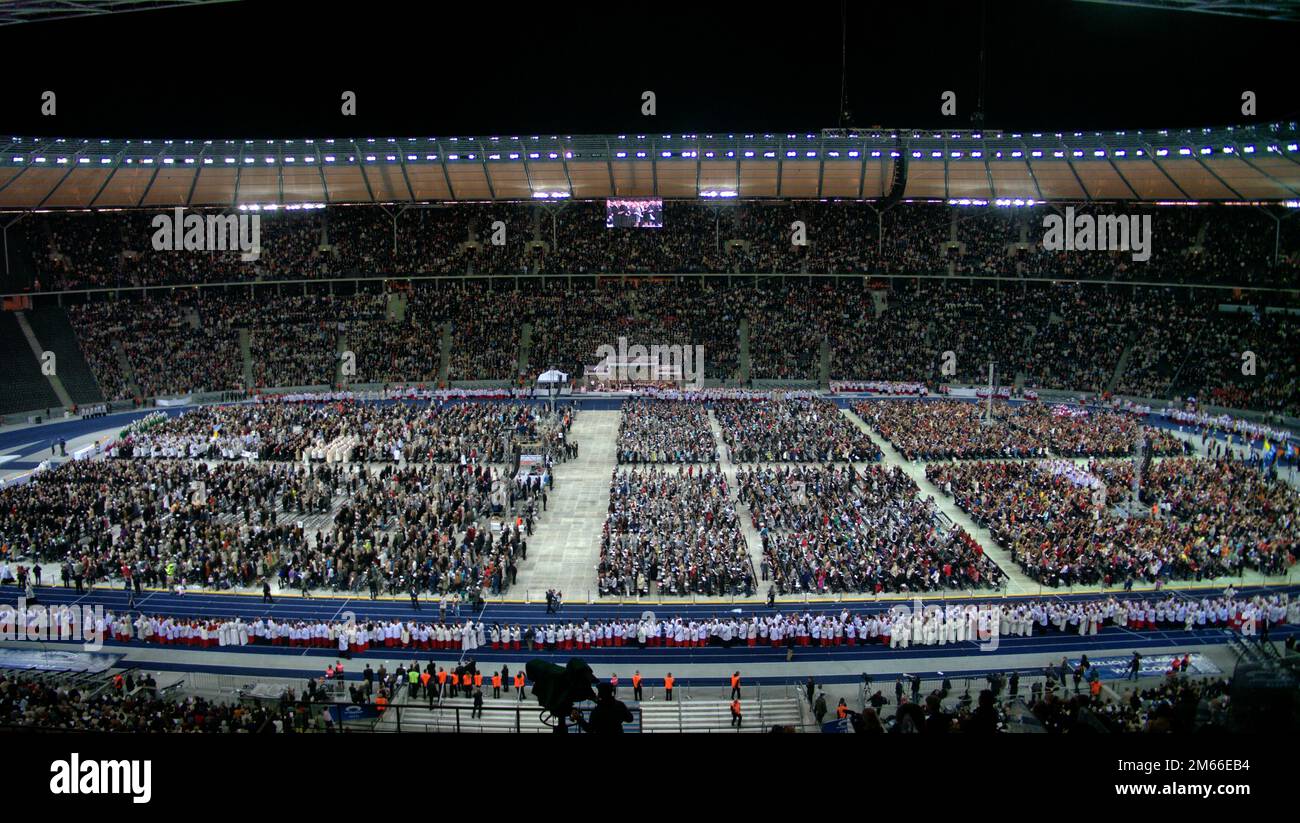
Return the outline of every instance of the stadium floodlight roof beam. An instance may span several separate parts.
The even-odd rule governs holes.
[[[561,143],[559,155],[566,182],[568,197],[572,198],[574,191],[573,185],[568,166],[568,158],[571,152],[567,144]]]
[[[658,167],[657,145],[655,140],[651,137],[651,149],[649,154],[652,176],[653,193],[655,197],[659,197],[659,188],[657,171]]]
[[[239,190],[241,181],[242,169],[244,165],[244,147],[241,145],[236,154],[235,175],[232,198],[229,206],[232,210],[237,209],[239,202]]]
[[[199,6],[220,3],[238,2],[236,0],[8,0],[0,5],[0,26],[52,21],[71,18]]]
[[[1085,2],[1103,5],[1132,7],[1146,10],[1201,13],[1278,22],[1300,22],[1300,0],[1079,0]]]
[[[207,150],[207,144],[201,145],[195,160],[195,172],[190,182],[184,205],[188,208],[190,206],[197,183],[202,172]]]
[[[522,163],[526,182],[530,195],[535,191],[532,177],[531,168],[528,159],[528,153],[526,144],[524,144],[521,138],[517,137],[515,139],[519,144],[519,157]],[[448,185],[450,191],[450,179],[448,179]],[[446,173],[445,166],[444,167],[444,173]]]
[[[1073,163],[1073,152],[1083,150],[1072,148],[1063,137],[1059,144],[1064,152],[1063,158],[1067,167],[1069,168],[1076,182],[1082,191],[1087,202],[1092,202],[1093,199],[1090,192],[1079,175]]]
[[[1120,170],[1114,160],[1115,154],[1115,150],[1111,148],[1103,139],[1102,144],[1104,148],[1105,158],[1112,169],[1128,191],[1132,195],[1134,200],[1140,200],[1142,199]]]
[[[283,144],[275,147],[277,154],[275,166],[277,174],[277,205],[283,205],[284,201],[284,186],[283,173],[285,164],[283,150]]]
[[[1198,163],[1203,168],[1216,180],[1236,197],[1244,200],[1250,198],[1246,198],[1225,180],[1207,164],[1201,158],[1200,152],[1193,152],[1193,157]]]
[[[985,172],[991,200],[996,199],[997,193],[994,183],[990,165],[988,159],[988,151],[981,151],[981,160],[983,164]]]
[[[366,188],[368,197],[371,203],[376,202],[373,189],[370,183],[369,178],[366,172],[364,159],[366,156],[357,143],[357,139],[353,139],[346,142],[353,147],[353,160],[358,169],[364,184]]]
[[[1195,200],[1196,198],[1191,197],[1188,193],[1165,168],[1161,162],[1158,152],[1150,143],[1145,143],[1147,153],[1150,160],[1153,164],[1173,187],[1178,190],[1183,197],[1188,200]]]
[[[56,184],[52,187],[48,191],[35,208],[39,209],[44,206],[51,196],[61,187],[73,170],[78,167],[77,161],[80,157],[83,150],[79,149],[74,154],[68,157],[66,162],[67,168]]]
[[[497,198],[495,190],[487,163],[487,156],[488,152],[484,146],[481,137],[477,141],[479,150],[478,154],[480,162],[484,175],[486,184],[491,198],[495,201]],[[408,189],[411,192],[412,200],[416,200],[412,190],[408,179],[407,183]]]
[[[605,158],[609,180],[609,192],[611,197],[616,196],[617,191],[612,163],[614,153],[610,147],[608,138],[605,139],[606,154]]]
[[[162,148],[152,159],[151,157],[153,169],[148,182],[135,205],[138,208],[142,206],[144,201],[156,180],[163,165],[162,160],[163,156],[166,152],[166,148]]]
[[[94,207],[114,176],[114,172],[110,171],[101,182],[94,195],[88,202],[88,207]],[[114,159],[113,167],[120,165],[126,152],[125,147],[119,151]]]
[[[1293,195],[1300,196],[1300,188],[1294,187],[1279,179],[1272,174],[1255,163],[1251,158],[1251,154],[1243,151],[1243,145],[1234,145],[1235,152],[1236,156],[1252,168],[1278,186],[1289,191]]]

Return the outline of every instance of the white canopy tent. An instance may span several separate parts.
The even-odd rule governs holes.
[[[558,370],[553,369],[543,372],[538,376],[537,381],[540,384],[553,384],[564,383],[569,380],[569,374],[563,372]]]
[[[569,379],[569,375],[561,371],[555,369],[551,369],[540,374],[537,379],[538,385],[546,389],[549,398],[550,408],[554,411],[555,395]]]

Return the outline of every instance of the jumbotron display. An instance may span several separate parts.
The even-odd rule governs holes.
[[[664,224],[663,219],[663,201],[659,199],[611,199],[606,202],[606,219],[605,224],[607,228],[662,228]]]

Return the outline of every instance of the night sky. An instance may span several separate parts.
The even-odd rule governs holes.
[[[8,70],[0,94],[0,129],[11,135],[157,138],[439,136],[450,135],[808,131],[841,125],[841,2],[813,0],[794,3],[333,4],[249,0],[232,4],[0,27],[0,50]],[[979,97],[981,30],[986,58],[984,127],[1031,130],[1187,127],[1288,119],[1300,115],[1300,84],[1293,82],[1300,25],[1065,2],[878,3],[855,0],[847,4],[847,84],[851,126],[970,128]],[[41,93],[49,88],[58,94],[57,117],[40,116]],[[1246,118],[1240,111],[1242,90],[1257,92],[1258,115]],[[342,90],[358,93],[357,117],[340,115]],[[957,92],[957,117],[940,116],[942,91]],[[657,117],[640,115],[643,90],[657,93]]]

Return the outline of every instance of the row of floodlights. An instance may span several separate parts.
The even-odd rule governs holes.
[[[984,139],[985,135],[981,131],[967,132],[956,131],[948,133],[941,131],[930,132],[914,130],[909,135],[914,139]],[[897,139],[900,132],[896,130],[846,130],[846,134],[833,136],[838,139],[859,139],[864,137]],[[221,142],[227,145],[263,143],[267,145],[295,145],[295,140],[282,140],[227,139]],[[508,138],[493,136],[487,138],[469,137],[463,138],[466,143],[499,142],[504,139],[521,143],[525,138],[516,135]],[[425,138],[430,143],[446,142],[457,143],[461,141],[460,137],[436,138],[407,137],[404,142],[413,143]],[[1021,132],[997,132],[988,136],[994,139],[1003,139],[1007,136],[1013,139],[1021,139],[1025,134]],[[1220,130],[1210,128],[1184,129],[1179,133],[1188,134],[1198,132],[1203,135],[1211,135]],[[337,141],[346,144],[363,142],[371,145],[380,141],[376,137],[353,140],[344,139]],[[337,142],[331,138],[321,140],[305,139],[300,142],[310,145],[320,142],[331,146]],[[138,142],[147,146],[159,142],[165,145],[172,145],[178,141],[169,139],[158,141],[147,139]],[[212,145],[219,141],[209,140],[182,140],[183,145],[193,145],[200,142],[204,145]],[[807,140],[823,140],[825,136],[806,132],[802,137]],[[678,134],[677,139],[698,139],[699,135],[694,133]],[[1033,132],[1028,136],[1040,140],[1050,133],[1045,132]],[[1115,137],[1128,137],[1129,131],[1116,131],[1109,134]],[[1278,131],[1283,124],[1274,123],[1267,126],[1267,130]],[[791,140],[799,139],[799,133],[785,133],[785,138]],[[1051,132],[1058,140],[1067,137],[1067,132]],[[1163,137],[1170,136],[1170,130],[1162,129],[1154,132]],[[1083,138],[1090,133],[1076,131],[1071,134],[1075,138]],[[779,135],[772,133],[764,133],[762,139],[777,139]],[[755,133],[742,134],[743,139],[756,139],[759,135]],[[398,138],[385,138],[386,143],[395,144],[401,142]],[[633,139],[642,140],[647,139],[647,134],[636,134]],[[1090,135],[1094,137],[1104,137],[1104,132],[1093,131]],[[543,140],[542,136],[534,135],[526,139],[534,141]],[[109,145],[115,141],[101,138],[100,144]],[[24,138],[15,136],[10,139],[21,144]],[[54,143],[67,143],[67,138],[57,138]],[[629,135],[619,134],[617,140],[627,140]],[[664,134],[662,139],[675,139],[673,134]],[[1222,130],[1232,134],[1235,128],[1230,126]],[[736,134],[728,133],[726,139],[736,139]],[[704,134],[705,139],[714,139],[715,134]],[[1296,128],[1295,121],[1287,125],[1292,131]],[[553,141],[561,139],[557,134],[548,137]],[[1138,130],[1133,133],[1141,137],[1145,131]],[[573,135],[565,135],[563,139],[572,140]],[[124,144],[131,145],[134,141],[125,139]],[[80,142],[90,143],[88,139]]]
[[[1041,202],[1034,199],[1012,198],[996,198],[992,202],[995,207],[1032,207]],[[954,198],[946,201],[948,205],[967,206],[986,206],[991,202],[986,199],[972,198]]]
[[[1129,157],[1128,149],[1083,149],[1027,150],[1016,149],[987,152],[982,150],[910,151],[910,158],[984,159],[986,154],[997,159],[1042,158]],[[717,152],[713,151],[682,150],[658,152],[658,158],[705,159],[758,159],[817,159],[824,155],[814,150],[797,151],[751,150]],[[445,161],[470,161],[535,160],[573,160],[573,152],[448,153]],[[131,165],[173,165],[179,162],[183,165],[214,165],[220,160],[225,166],[241,163],[241,158],[226,156],[219,158],[124,158],[123,163]],[[383,155],[367,154],[359,156],[365,162],[404,162],[439,161],[439,154],[389,154]],[[829,150],[823,154],[830,159],[870,157],[902,157],[899,150],[843,151]],[[1177,149],[1159,148],[1152,152],[1156,157],[1210,155],[1216,152],[1215,147],[1205,146],[1196,148],[1185,146]],[[317,163],[317,155],[283,157],[265,156],[261,159],[266,166],[276,164]],[[650,159],[655,153],[647,151],[620,151],[614,152],[614,159]],[[111,157],[76,157],[77,164],[90,165],[97,159],[100,165],[111,165],[116,159]],[[1239,152],[1236,146],[1222,146],[1217,149],[1218,153],[1231,155]],[[1279,143],[1262,147],[1265,153],[1280,153],[1283,149]],[[1258,152],[1255,145],[1240,146],[1240,153],[1250,155]],[[340,155],[328,154],[320,158],[325,164],[338,162]],[[1287,143],[1284,149],[1289,152],[1300,152],[1300,143]],[[258,158],[244,155],[242,164],[256,165]],[[41,165],[50,161],[45,156],[36,156],[30,161]],[[1134,149],[1131,154],[1138,157],[1149,156],[1146,149]],[[26,163],[28,158],[14,154],[12,163]],[[347,155],[345,163],[357,163],[358,155]],[[55,164],[68,164],[70,157],[55,158]]]

